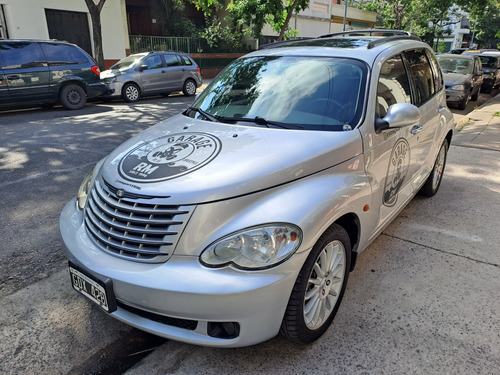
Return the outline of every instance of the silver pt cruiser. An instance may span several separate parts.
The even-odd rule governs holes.
[[[452,114],[448,111],[442,73],[430,47],[411,34],[398,31],[369,30],[332,34],[313,39],[272,44],[232,62],[184,112],[154,126],[124,143],[98,164],[84,180],[75,199],[68,203],[61,214],[60,225],[73,287],[112,316],[135,327],[174,340],[207,346],[238,347],[262,342],[280,333],[288,338],[305,344],[316,340],[328,329],[339,307],[350,271],[354,269],[358,254],[369,245],[417,193],[432,197],[440,186],[453,127]]]

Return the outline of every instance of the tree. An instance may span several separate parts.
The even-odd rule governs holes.
[[[306,9],[309,5],[309,0],[232,0],[228,6],[228,9],[234,21],[243,28],[247,28],[247,32],[255,38],[260,38],[263,28],[266,23],[270,25],[272,29],[279,33],[278,42],[296,34],[289,26],[289,22],[292,15]]]
[[[105,69],[104,63],[104,59],[102,43],[102,36],[100,14],[104,4],[107,0],[98,0],[98,3],[96,5],[95,0],[85,0],[91,17],[93,34],[94,48],[94,57],[101,70]]]
[[[500,47],[500,19],[499,15],[500,9],[500,3],[495,0],[489,0],[485,6],[478,6],[475,3],[470,5],[469,12],[474,34],[474,39],[480,48],[496,48]]]
[[[473,2],[466,0],[374,0],[367,3],[362,3],[358,6],[366,10],[378,12],[380,21],[380,26],[391,29],[395,29],[408,30],[415,33],[425,41],[431,45],[435,45],[436,50],[440,38],[445,34],[450,32],[453,24],[456,24],[461,18],[462,11],[477,14],[484,13],[484,9],[488,8],[488,4],[494,4],[498,0],[477,0]],[[492,6],[491,9],[499,9]]]

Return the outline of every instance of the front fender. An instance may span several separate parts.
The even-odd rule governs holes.
[[[174,254],[198,256],[207,246],[224,236],[246,228],[268,223],[291,223],[299,226],[303,232],[303,240],[297,252],[309,251],[324,231],[339,218],[347,214],[357,215],[362,228],[364,222],[370,219],[371,213],[363,211],[363,206],[371,204],[371,190],[368,178],[364,173],[363,156],[361,155],[324,171],[284,185],[236,198],[210,203],[198,205],[177,244]]]

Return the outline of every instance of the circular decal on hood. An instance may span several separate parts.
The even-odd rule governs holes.
[[[130,181],[148,183],[162,181],[179,177],[202,167],[214,159],[221,150],[221,143],[219,139],[211,135],[203,133],[181,133],[165,136],[139,145],[128,152],[119,163],[119,172],[122,177]]]

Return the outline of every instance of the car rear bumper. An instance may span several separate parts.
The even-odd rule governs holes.
[[[106,89],[106,85],[104,83],[98,82],[96,83],[92,83],[87,85],[87,96],[89,99],[101,96],[105,93]]]

